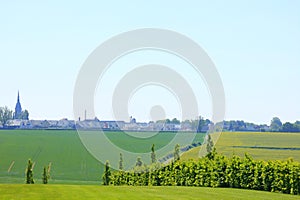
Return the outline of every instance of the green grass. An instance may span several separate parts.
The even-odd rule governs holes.
[[[222,133],[219,139],[216,144],[217,151],[227,156],[237,155],[242,156],[246,153],[250,154],[254,159],[263,160],[285,160],[289,158],[293,158],[296,161],[300,162],[300,150],[290,150],[286,149],[284,150],[279,148],[300,148],[300,133],[268,133],[246,132],[226,132]],[[198,158],[198,154],[200,147],[191,150],[185,153],[182,158],[186,160],[192,158]],[[263,149],[259,148],[263,146]]]
[[[140,187],[120,186],[122,187],[111,186],[107,187],[103,186],[85,186],[63,185],[11,185],[8,184],[4,185],[0,185],[0,199],[31,199],[29,200],[38,199],[119,199],[117,200],[126,199],[142,199],[146,200],[149,199],[153,200],[158,199],[162,199],[175,200],[182,199],[186,200],[191,199],[197,199],[210,200],[214,199],[219,200],[243,199],[245,200],[249,199],[262,200],[277,200],[281,199],[290,200],[299,199],[299,196],[287,195],[283,194],[255,191],[236,189],[189,187]]]
[[[35,163],[34,170],[34,175],[36,179],[41,178],[43,166],[48,165],[51,161],[51,176],[53,180],[63,180],[70,181],[74,180],[89,181],[93,181],[97,180],[102,172],[103,166],[87,152],[76,135],[76,132],[72,131],[46,131],[41,130],[37,131],[0,131],[0,152],[1,156],[0,165],[0,182],[15,182],[20,183],[24,182],[24,174],[27,162],[30,157]],[[10,172],[7,171],[14,160],[14,164]]]
[[[98,161],[85,149],[80,140],[76,131],[54,130],[0,130],[0,183],[23,183],[25,170],[28,159],[31,158],[35,162],[34,171],[34,177],[37,182],[41,184],[42,169],[51,162],[51,183],[66,184],[100,184],[103,171],[103,164]],[[131,150],[133,152],[149,152],[153,142],[157,149],[167,144],[174,137],[175,133],[163,133],[147,139],[135,139],[119,132],[107,132],[106,134],[113,143],[119,146],[123,149]],[[195,141],[202,140],[204,134],[197,134]],[[8,171],[13,161],[14,163],[10,171]],[[126,164],[126,157],[123,162]],[[144,132],[139,134],[148,134]],[[118,160],[119,153],[116,157]],[[149,162],[150,160],[150,152],[149,154]]]
[[[36,183],[41,183],[42,168],[50,162],[52,163],[51,172],[52,177],[49,185],[35,184],[36,185],[14,184],[0,184],[0,199],[152,199],[253,199],[299,199],[299,196],[286,195],[282,194],[256,191],[225,188],[169,187],[109,187],[99,186],[103,169],[103,165],[91,156],[84,147],[75,131],[18,130],[10,131],[6,131],[0,130],[0,183],[24,183],[24,172],[28,158],[32,158],[35,163],[34,172]],[[246,151],[256,159],[270,160],[279,159],[286,159],[292,156],[295,160],[300,161],[300,151],[266,149],[236,148],[232,146],[257,147],[277,147],[284,148],[289,147],[300,148],[300,134],[294,133],[223,133],[220,138],[216,146],[218,151],[226,155],[230,155],[234,154],[243,156]],[[174,133],[165,133],[160,136],[151,137],[149,140],[137,140],[123,135],[119,132],[108,132],[111,141],[126,149],[141,152],[148,152],[153,142],[157,148],[164,146],[167,142],[173,138]],[[183,159],[198,158],[199,147],[185,153],[182,157]],[[196,136],[195,141],[202,141],[203,135],[201,134]],[[9,173],[8,168],[14,160],[14,164]]]

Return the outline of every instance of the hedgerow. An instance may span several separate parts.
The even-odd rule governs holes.
[[[213,152],[202,158],[196,161],[192,160],[186,161],[177,161],[165,166],[161,166],[157,163],[147,166],[136,167],[132,170],[128,172],[122,171],[113,172],[110,178],[110,185],[152,186],[185,186],[208,187],[224,187],[250,189],[293,194],[300,194],[300,163],[295,162],[291,159],[284,161],[261,161],[255,160],[247,154],[243,157],[234,156],[230,157],[226,157],[213,151]]]

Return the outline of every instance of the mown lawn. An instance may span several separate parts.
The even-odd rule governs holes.
[[[9,184],[1,185],[0,183],[0,199],[28,199],[32,200],[37,199],[107,199],[141,199],[145,200],[149,199],[153,200],[158,199],[162,199],[175,200],[182,199],[186,200],[190,199],[217,200],[247,199],[252,200],[252,199],[259,200],[283,200],[281,199],[290,200],[299,199],[299,196],[288,195],[275,193],[235,189],[215,188],[207,188],[185,187],[137,187],[123,186],[119,187],[113,186],[91,186],[83,185],[85,186],[73,185],[20,185],[22,184],[15,185]]]

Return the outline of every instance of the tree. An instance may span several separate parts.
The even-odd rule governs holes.
[[[156,163],[157,159],[156,161],[155,147],[154,143],[151,148],[151,161],[152,165],[154,163]]]
[[[297,123],[293,124],[289,122],[285,122],[287,123],[284,123],[282,127],[282,131],[287,132],[297,132],[298,130],[298,128],[296,124]]]
[[[171,123],[176,124],[180,124],[180,122],[177,118],[173,118],[171,122]]]
[[[296,128],[297,132],[300,132],[300,121],[296,121],[294,124],[295,128]]]
[[[108,161],[106,161],[105,166],[105,170],[102,178],[103,180],[103,185],[109,185],[111,177],[110,165]]]
[[[177,144],[175,145],[174,154],[174,161],[179,161],[180,159],[180,148],[179,144]]]
[[[138,157],[136,162],[136,166],[139,167],[140,167],[144,164],[143,163],[140,157]]]
[[[276,132],[280,131],[282,127],[282,123],[280,119],[278,117],[274,117],[271,122],[270,126],[270,130]]]
[[[214,144],[210,135],[210,134],[207,135],[207,139],[206,144],[207,142],[206,147],[207,153],[211,153],[213,150]]]
[[[198,121],[197,130],[196,129],[197,133],[200,133],[202,129],[205,125],[205,119],[204,121],[203,117],[200,116]]]
[[[119,170],[122,171],[124,169],[123,164],[123,156],[121,152],[120,154],[119,166]]]
[[[49,165],[47,169],[45,165],[44,167],[42,177],[43,184],[47,184],[50,177],[49,170]]]
[[[28,161],[26,172],[26,184],[34,184],[33,175],[33,164],[30,158]]]
[[[0,107],[0,122],[4,125],[6,125],[8,120],[11,120],[13,117],[13,111],[8,109],[8,107],[4,106],[6,107]]]
[[[21,115],[21,119],[25,120],[29,120],[29,114],[28,110],[23,110],[25,111],[22,111]]]

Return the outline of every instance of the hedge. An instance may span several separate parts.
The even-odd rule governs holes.
[[[178,161],[166,166],[161,166],[157,163],[150,166],[135,167],[134,169],[128,172],[122,171],[117,171],[111,174],[110,184],[113,185],[151,186],[184,186],[207,187],[222,187],[239,188],[277,192],[292,194],[300,194],[300,163],[295,162],[291,159],[284,161],[261,161],[255,160],[245,153],[244,157],[233,156],[229,158],[219,154],[214,151],[207,156],[196,161],[192,160],[186,161]]]

